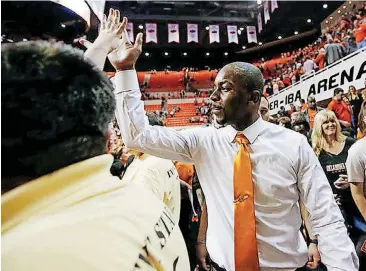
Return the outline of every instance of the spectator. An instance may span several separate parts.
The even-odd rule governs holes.
[[[313,71],[317,68],[317,66],[313,60],[312,60],[310,56],[307,56],[303,66],[304,73],[307,74]]]
[[[346,53],[344,46],[338,43],[333,42],[333,40],[331,39],[329,40],[328,41],[328,46],[326,46],[325,51],[326,51],[325,56],[326,61],[327,65],[330,65],[335,62],[342,58]]]
[[[293,130],[304,135],[308,140],[309,142],[310,137],[309,133],[310,129],[309,123],[307,121],[304,113],[302,112],[296,112],[292,114],[291,119],[291,126],[292,130]],[[294,119],[293,116],[296,116]]]
[[[290,129],[291,129],[291,119],[288,117],[280,117],[278,120],[278,124],[283,127]]]
[[[349,86],[348,97],[348,99],[352,110],[351,119],[352,127],[354,131],[354,134],[357,134],[357,123],[359,112],[360,114],[361,105],[363,101],[362,96],[361,94],[357,92],[356,88],[353,85]]]
[[[358,47],[357,49],[357,43],[356,43],[354,35],[350,35],[346,37],[347,46],[346,48],[347,50],[347,54],[350,54],[356,51],[357,51]]]
[[[300,111],[304,112],[307,108],[307,105],[304,99],[301,99],[300,102],[301,106],[300,107]]]
[[[311,130],[314,126],[314,120],[316,115],[322,108],[317,107],[316,101],[314,96],[309,96],[308,99],[308,106],[306,110],[305,111],[305,116],[309,124]]]
[[[291,117],[292,113],[297,112],[296,107],[295,108],[294,104],[291,103],[290,106],[290,110],[288,110],[288,113],[287,111],[289,117]]]
[[[357,237],[357,232],[354,228],[353,217],[360,215],[352,198],[351,193],[347,179],[347,172],[345,164],[348,154],[349,149],[355,141],[353,138],[342,136],[340,124],[333,111],[328,110],[324,110],[315,115],[314,129],[312,133],[312,146],[326,175],[343,215],[345,219],[346,225],[351,235],[350,237],[354,241]]]
[[[315,60],[314,59],[314,63],[318,66],[320,70],[324,68],[325,66],[325,49],[323,48],[322,47],[319,51],[319,52]]]
[[[348,175],[349,181],[351,184],[351,190],[353,198],[357,206],[363,217],[364,221],[366,220],[366,195],[365,191],[366,187],[366,174],[366,136],[357,142],[350,148],[346,165],[347,165]],[[364,102],[360,113],[359,120],[360,133],[366,134],[366,102]]]
[[[355,20],[354,23],[354,30],[355,40],[357,44],[357,48],[359,49],[365,47],[366,45],[366,23],[361,23],[357,20]]]
[[[336,88],[334,91],[334,95],[332,100],[328,105],[328,110],[330,110],[334,112],[341,125],[343,128],[350,127],[351,127],[351,112],[349,107],[345,101],[343,100],[344,90],[340,88]]]
[[[268,121],[270,117],[269,114],[269,105],[268,100],[264,97],[262,97],[261,100],[259,107],[259,112],[263,120]]]
[[[286,111],[284,106],[280,106],[280,110],[278,112],[278,116],[281,117],[288,117],[288,111]]]
[[[278,81],[274,79],[272,82],[273,92],[274,94],[278,94],[279,92],[279,86],[277,82]]]

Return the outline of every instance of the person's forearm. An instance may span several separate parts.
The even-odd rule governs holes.
[[[200,222],[198,235],[197,239],[197,243],[206,243],[206,236],[208,224],[207,217],[207,210],[206,203],[204,200],[201,207],[202,212],[201,213],[201,217]]]
[[[92,45],[89,49],[85,52],[84,57],[92,62],[101,70],[103,70],[106,58],[108,53],[107,49],[103,48],[97,48]]]
[[[352,195],[357,207],[358,207],[359,210],[365,221],[366,221],[366,199],[364,195],[358,193],[356,194],[352,192]]]
[[[115,91],[116,101],[116,117],[122,136],[123,140],[127,147],[136,150],[156,156],[167,159],[193,163],[192,157],[199,149],[197,143],[197,137],[194,129],[189,129],[181,131],[177,131],[169,128],[149,125],[148,119],[144,108],[144,104],[141,100],[141,94],[136,72],[135,70],[118,71],[114,78],[116,87]]]
[[[310,239],[314,239],[316,238],[312,235],[311,226],[309,220],[309,214],[306,209],[304,205],[302,204],[304,203],[300,203],[300,209],[302,218],[305,224],[305,227],[309,235]]]

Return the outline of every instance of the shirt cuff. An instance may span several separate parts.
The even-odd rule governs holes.
[[[128,70],[124,71],[119,71],[115,74],[116,94],[123,92],[127,92],[133,90],[139,90],[139,85],[138,81],[137,72],[134,70]]]

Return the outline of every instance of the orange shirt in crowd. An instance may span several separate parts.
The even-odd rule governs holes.
[[[317,65],[318,65],[319,69],[323,69],[325,66],[325,55],[323,54],[318,54],[318,55],[314,61]]]
[[[333,100],[328,104],[328,109],[334,112],[336,116],[339,120],[346,121],[350,123],[351,123],[351,115],[347,104],[343,101],[340,102]]]
[[[314,123],[315,115],[317,114],[317,110],[316,109],[312,109],[308,108],[307,111],[307,113],[309,121],[309,125],[311,129],[314,127]]]
[[[363,41],[366,37],[366,24],[360,24],[359,28],[355,29],[354,28],[354,32],[356,43],[359,43]]]
[[[307,104],[302,104],[300,108],[301,111],[305,111],[307,108]]]
[[[178,162],[174,164],[176,168],[180,179],[185,182],[192,186],[192,184],[194,173],[194,169],[192,164],[185,163],[181,162]]]

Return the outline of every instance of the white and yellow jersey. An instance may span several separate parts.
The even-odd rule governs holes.
[[[111,271],[164,270],[168,271],[175,270],[185,271],[190,269],[186,247],[178,225],[165,205],[149,191],[131,183],[123,183],[116,177],[112,177],[109,172],[113,157],[109,155],[103,155],[70,166],[22,185],[2,196],[2,237],[1,252],[2,270],[22,271],[26,270],[49,271],[82,271],[105,270]]]
[[[180,181],[178,173],[172,161],[146,154],[142,154],[139,158],[135,158],[131,164],[127,169],[122,180],[127,182],[138,183],[154,193],[158,198],[164,202],[172,213],[175,221],[179,222],[180,212],[180,204],[181,198],[180,185]]]

